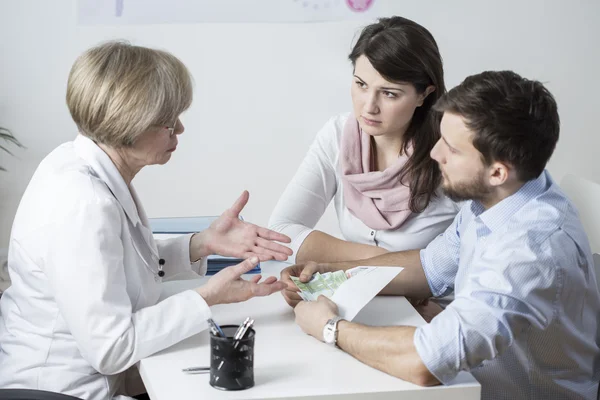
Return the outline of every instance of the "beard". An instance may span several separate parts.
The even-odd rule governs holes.
[[[484,171],[481,171],[469,180],[453,183],[448,180],[448,178],[444,178],[444,181],[442,185],[442,189],[445,195],[455,202],[458,202],[468,200],[476,200],[482,202],[492,194],[492,187],[485,182]]]

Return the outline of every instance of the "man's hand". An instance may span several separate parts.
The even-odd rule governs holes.
[[[258,257],[253,257],[237,265],[225,268],[209,279],[207,283],[196,290],[204,299],[209,306],[217,304],[224,304],[241,302],[257,296],[267,296],[285,288],[285,284],[280,281],[275,277],[269,277],[259,284],[262,275],[253,276],[251,280],[247,281],[241,278],[242,275],[250,271],[258,264]]]
[[[306,333],[323,342],[323,330],[328,320],[337,316],[338,314],[338,308],[336,304],[325,296],[319,296],[318,300],[309,302],[301,301],[294,309],[296,317],[296,322],[302,329]]]
[[[290,243],[291,239],[287,236],[253,224],[242,221],[239,216],[249,199],[249,193],[245,190],[232,207],[228,209],[204,231],[198,233],[193,236],[190,245],[191,262],[202,257],[213,254],[231,257],[243,258],[258,257],[260,261],[276,260],[284,261],[293,253],[291,249],[275,242]]]
[[[415,302],[411,301],[411,303],[415,309],[422,317],[427,323],[430,323],[434,317],[435,317],[439,314],[445,310],[438,304],[434,301],[426,300],[419,302]]]
[[[291,307],[295,307],[302,299],[298,294],[299,290],[298,288],[291,279],[291,277],[298,277],[301,282],[308,282],[312,277],[314,273],[318,272],[323,273],[336,271],[333,268],[324,264],[318,264],[314,262],[308,262],[306,263],[293,265],[282,270],[281,273],[281,282],[285,283],[287,288],[282,291],[282,294],[285,300]]]

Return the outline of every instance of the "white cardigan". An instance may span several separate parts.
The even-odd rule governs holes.
[[[287,260],[295,263],[295,257],[304,240],[311,233],[333,198],[342,236],[348,241],[379,246],[391,251],[398,251],[423,248],[450,225],[459,209],[458,205],[440,193],[430,203],[422,213],[411,215],[397,230],[373,230],[352,214],[345,205],[339,158],[341,137],[345,123],[350,114],[346,113],[330,119],[320,131],[295,175],[279,200],[269,220],[269,228],[289,236],[292,240],[291,247],[295,254]]]
[[[41,162],[23,196],[14,221],[9,247],[9,268],[12,284],[0,299],[0,388],[31,388],[64,393],[89,400],[107,400],[124,392],[126,371],[141,359],[170,346],[205,329],[211,312],[203,298],[196,292],[189,290],[173,296],[157,304],[161,290],[160,279],[157,274],[159,257],[165,259],[165,278],[178,274],[190,274],[189,235],[165,241],[154,241],[146,215],[134,191],[130,192],[112,161],[93,141],[79,135],[76,140],[60,146]]]

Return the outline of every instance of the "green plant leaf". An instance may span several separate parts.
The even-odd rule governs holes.
[[[5,147],[1,145],[0,144],[0,149],[4,151],[12,156],[14,156],[14,154],[9,150]]]
[[[20,148],[24,148],[24,147],[13,135],[8,129],[0,127],[0,139],[13,144],[14,145]],[[0,145],[0,150],[1,150],[7,153],[12,156],[14,156],[14,155],[9,149],[2,145]],[[6,171],[6,169],[0,166],[0,171]]]

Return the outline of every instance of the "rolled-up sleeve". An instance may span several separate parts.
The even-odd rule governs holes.
[[[455,277],[458,269],[460,249],[460,236],[459,229],[462,219],[462,208],[454,219],[452,224],[441,234],[437,237],[424,249],[420,253],[420,258],[429,286],[434,297],[439,297],[447,295],[451,293],[453,289]]]
[[[313,231],[315,226],[324,213],[335,194],[337,189],[337,182],[335,162],[338,153],[337,136],[340,121],[338,117],[332,119],[321,129],[300,166],[279,200],[269,220],[268,228],[286,235],[292,239],[290,246],[294,254],[287,260],[295,264],[297,253],[307,236]]]
[[[496,246],[474,262],[465,281],[451,304],[428,324],[417,328],[414,338],[415,347],[423,362],[433,375],[443,383],[448,383],[461,371],[467,371],[482,364],[486,360],[491,360],[502,354],[514,341],[517,336],[532,326],[543,329],[549,325],[555,316],[555,306],[559,288],[558,270],[554,260],[555,256],[547,243],[541,251],[513,242]]]

